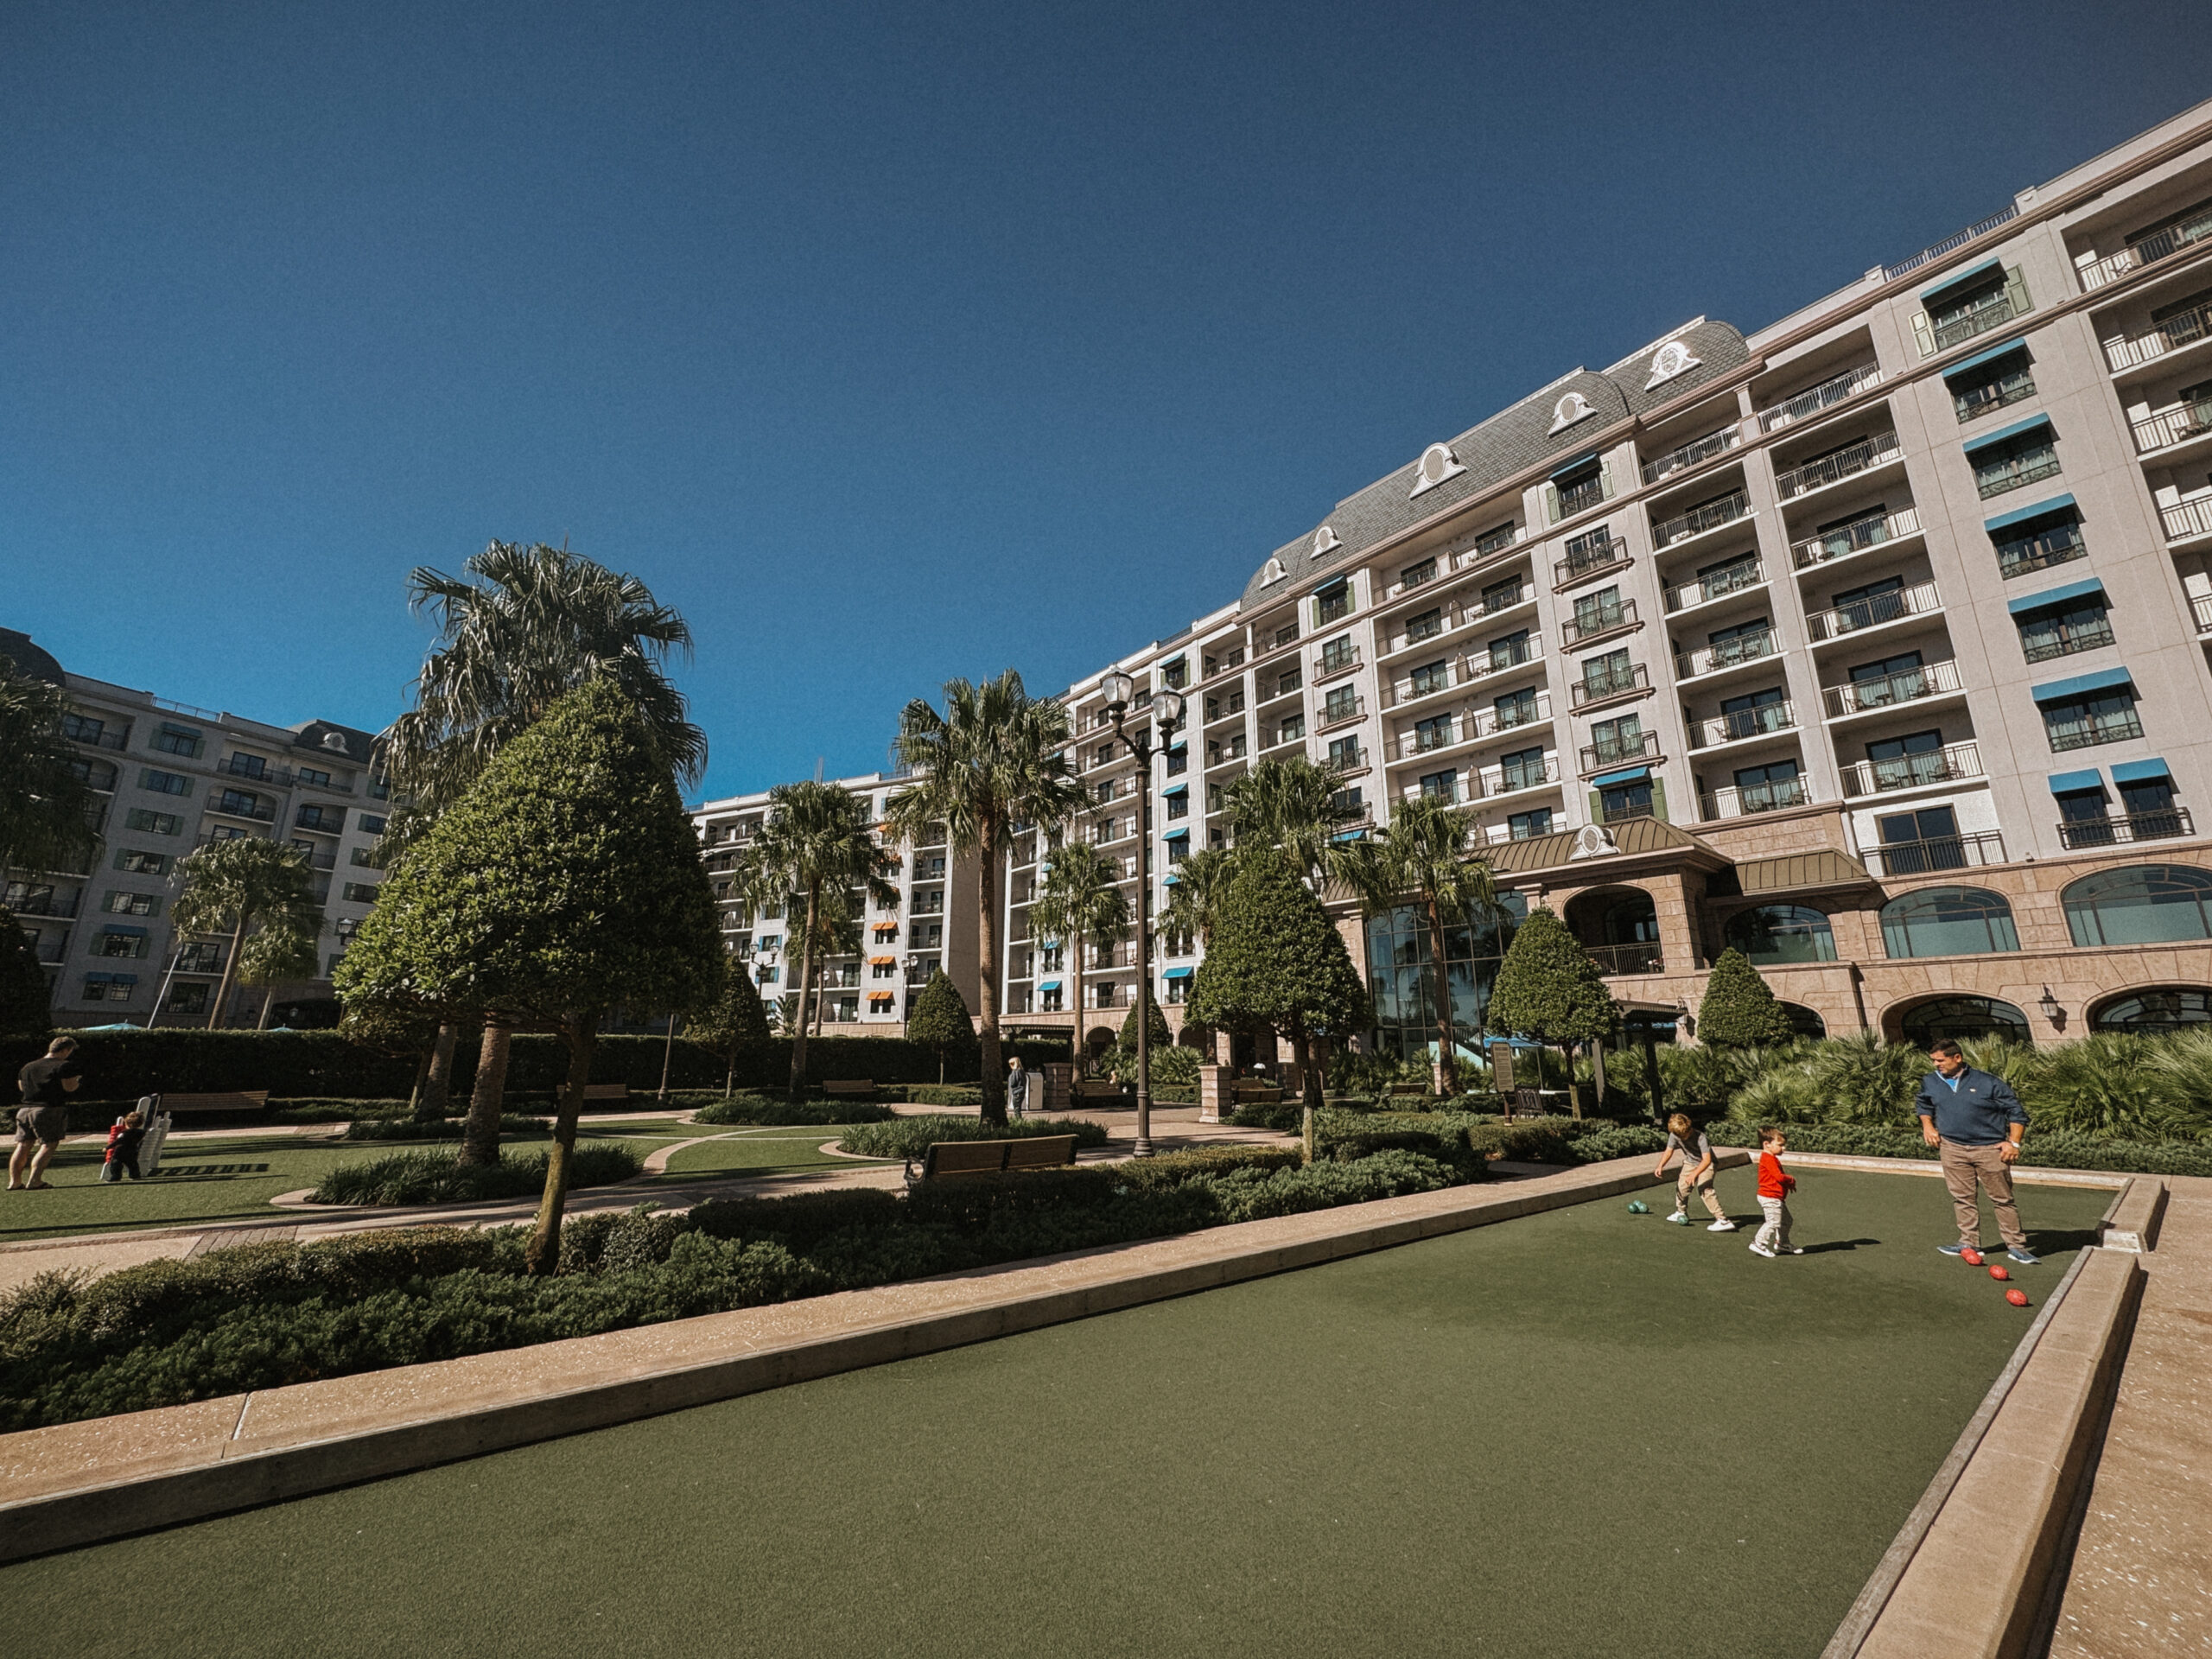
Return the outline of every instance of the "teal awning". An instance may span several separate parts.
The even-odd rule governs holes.
[[[2026,342],[2024,336],[2019,336],[1961,361],[1942,371],[1942,377],[1948,380],[1956,375],[2025,349]]]
[[[2132,683],[2132,673],[2123,667],[2031,687],[2031,698],[2038,703],[2070,698]]]
[[[1189,838],[1191,831],[1186,828],[1169,832],[1161,838],[1165,841],[1185,840]]]
[[[1061,981],[1055,979],[1041,982],[1039,988],[1042,991],[1056,991],[1061,988]]]
[[[2008,602],[2008,613],[2018,614],[2049,607],[2092,594],[2103,594],[2101,580],[2089,579],[2026,596]]]
[[[1934,304],[1955,291],[1986,280],[1992,271],[2001,273],[2003,267],[2001,259],[1992,258],[1977,263],[1945,278],[1921,293],[1920,297],[1923,305]]]
[[[2101,776],[2094,768],[2050,775],[2048,780],[2050,791],[2054,795],[2094,790],[2101,791]]]
[[[1600,451],[1592,450],[1582,454],[1553,469],[1548,477],[1553,482],[1596,466],[1600,460]]]
[[[1189,790],[1189,785],[1181,785],[1170,787],[1163,791],[1163,798],[1170,798],[1180,796],[1186,796]]]
[[[2171,777],[2171,770],[2163,759],[2153,758],[2149,760],[2119,763],[2113,766],[2111,770],[2114,783],[2143,782]]]
[[[2039,429],[2050,429],[2050,422],[2048,415],[2038,415],[1970,441],[1961,447],[1969,456],[1987,448],[2008,442]]]
[[[2076,507],[2075,497],[2069,493],[1986,520],[1984,525],[1986,532],[1991,532]]]
[[[1193,969],[1188,967],[1168,969],[1163,976],[1169,981],[1190,978],[1192,975]]]
[[[103,932],[111,935],[119,935],[142,938],[149,936],[149,930],[143,926],[118,923],[107,923],[102,928]]]
[[[137,974],[105,971],[92,971],[86,974],[85,978],[87,982],[114,983],[134,985],[138,982]]]
[[[1651,769],[1649,766],[1639,766],[1599,775],[1592,780],[1594,786],[1608,786],[1649,779]]]

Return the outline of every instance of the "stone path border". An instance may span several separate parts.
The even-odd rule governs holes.
[[[979,1341],[1653,1186],[1648,1154],[1503,1185],[1482,1184],[1208,1230],[1199,1233],[419,1365],[335,1378],[0,1436],[0,1561],[22,1558]],[[1745,1162],[1741,1152],[1720,1153],[1723,1166]]]

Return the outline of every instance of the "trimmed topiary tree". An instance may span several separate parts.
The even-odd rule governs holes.
[[[747,963],[725,954],[722,960],[721,992],[710,1006],[695,1016],[683,1032],[686,1039],[724,1056],[726,1062],[725,1099],[733,1095],[734,1073],[740,1052],[748,1048],[765,1045],[772,1039],[767,1013]]]
[[[1756,968],[1738,947],[1729,946],[1716,961],[1709,976],[1699,1010],[1697,1036],[1701,1044],[1721,1048],[1771,1047],[1791,1040],[1796,1034],[1788,1017]]]
[[[47,978],[37,961],[34,946],[10,911],[0,906],[0,1036],[20,1038],[46,1038],[51,1033],[50,1001]]]
[[[581,1109],[601,1022],[613,1007],[683,1007],[702,980],[720,971],[722,953],[715,902],[664,749],[623,691],[597,678],[557,701],[536,724],[505,745],[461,801],[447,811],[392,872],[335,976],[340,997],[404,998],[442,1017],[490,1007],[512,1014],[518,1024],[557,1032],[569,1052],[541,1205],[524,1260],[533,1275],[554,1271]]]
[[[1317,1038],[1343,1039],[1373,1026],[1371,1002],[1342,938],[1317,897],[1284,857],[1263,855],[1245,859],[1230,886],[1216,923],[1213,944],[1194,976],[1185,1017],[1213,1028],[1240,1032],[1271,1031],[1289,1042],[1300,1070],[1306,1159],[1313,1155],[1313,1116],[1320,1103],[1322,1078],[1313,1061],[1313,1046]]]
[[[1604,1040],[1615,1028],[1619,1013],[1596,964],[1553,911],[1539,906],[1520,925],[1497,974],[1484,1019],[1489,1028],[1560,1046]]]
[[[1133,1002],[1119,1030],[1116,1043],[1107,1059],[1107,1068],[1116,1079],[1134,1084],[1136,1076],[1137,1010]],[[1173,1038],[1158,1001],[1147,999],[1151,1016],[1148,1024],[1149,1046],[1155,1062],[1160,1053],[1173,1046]]]
[[[939,1058],[939,1084],[944,1084],[947,1058],[952,1052],[963,1052],[976,1042],[970,1013],[957,985],[941,968],[936,970],[910,1007],[907,1031],[908,1038],[935,1048]]]

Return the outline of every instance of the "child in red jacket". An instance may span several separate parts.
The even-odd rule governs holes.
[[[1749,1248],[1753,1253],[1770,1258],[1783,1255],[1803,1255],[1802,1249],[1790,1245],[1792,1217],[1786,1201],[1798,1183],[1781,1166],[1780,1155],[1786,1148],[1786,1135],[1781,1128],[1770,1125],[1760,1129],[1758,1195],[1765,1221]]]
[[[137,1109],[117,1120],[108,1135],[100,1181],[113,1184],[127,1176],[134,1181],[141,1178],[138,1165],[139,1151],[144,1137],[144,1114]]]

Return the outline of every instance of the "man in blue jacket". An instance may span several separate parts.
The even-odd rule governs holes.
[[[1938,1246],[1940,1252],[1955,1256],[1979,1246],[1980,1229],[1977,1185],[1988,1192],[2011,1260],[2027,1266],[2039,1260],[2028,1248],[2013,1198],[2011,1166],[2018,1160],[2029,1116],[2012,1089],[2001,1078],[1967,1065],[1957,1043],[1943,1039],[1931,1046],[1929,1055],[1936,1069],[1922,1082],[1916,1103],[1925,1141],[1938,1149],[1942,1170],[1955,1206],[1961,1242]]]

